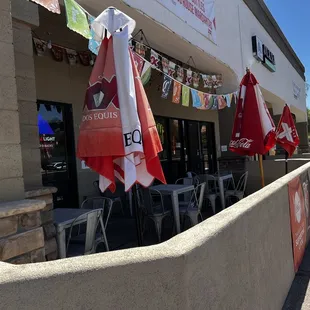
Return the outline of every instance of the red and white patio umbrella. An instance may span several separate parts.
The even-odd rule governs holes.
[[[295,151],[300,142],[295,123],[288,105],[285,105],[283,111],[280,121],[277,128],[276,135],[276,142],[283,147],[288,154],[289,157],[291,157]]]
[[[133,56],[128,41],[135,27],[135,21],[128,16],[114,8],[108,8],[99,16],[95,20],[92,26],[97,36],[102,38],[105,28],[111,34],[110,38],[104,38],[88,84],[83,112],[83,118],[80,129],[77,155],[89,167],[100,175],[99,184],[102,191],[109,189],[113,192],[116,187],[115,182],[116,178],[124,183],[126,191],[130,190],[133,185],[138,183],[145,187],[149,186],[155,178],[164,183],[165,179],[158,155],[162,150],[162,146],[157,131],[153,115],[137,69],[134,63]]]
[[[235,117],[233,131],[229,149],[233,152],[235,152],[241,155],[254,156],[255,154],[259,154],[261,174],[262,178],[262,186],[264,186],[264,181],[262,161],[262,155],[266,154],[276,143],[275,138],[276,135],[274,123],[267,108],[258,83],[254,75],[248,70],[241,82]]]
[[[286,151],[285,158],[286,159],[285,164],[285,169],[286,175],[288,172],[288,163],[287,159],[292,156],[300,142],[295,123],[288,105],[285,105],[283,111],[280,121],[277,128],[276,135],[276,142]]]

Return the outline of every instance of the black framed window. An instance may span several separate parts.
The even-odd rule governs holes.
[[[157,128],[163,148],[163,152],[159,155],[161,160],[165,175],[168,182],[172,183],[178,178],[185,176],[186,171],[190,170],[197,173],[213,173],[216,169],[216,150],[215,139],[214,124],[209,122],[202,122],[162,117],[156,115],[155,119]]]

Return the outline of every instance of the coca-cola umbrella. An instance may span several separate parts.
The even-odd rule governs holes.
[[[276,135],[276,141],[285,151],[285,165],[286,175],[288,172],[287,158],[292,156],[300,142],[295,123],[288,105],[285,105],[283,111],[280,121],[277,128]]]
[[[101,45],[98,56],[89,81],[89,86],[87,90],[83,112],[83,116],[78,143],[77,155],[86,165],[99,174],[99,185],[102,192],[109,188],[113,193],[116,187],[115,179],[119,180],[125,184],[125,191],[129,191],[134,184],[140,184],[145,187],[149,187],[155,178],[164,183],[165,179],[158,155],[162,150],[162,146],[157,131],[153,115],[142,84],[140,76],[134,63],[133,55],[129,45],[128,40],[135,27],[135,21],[120,11],[114,8],[108,8],[94,20],[92,27],[98,37],[105,33],[105,28],[111,34],[110,38],[104,38]]]
[[[247,72],[241,81],[237,105],[232,136],[229,149],[233,152],[246,156],[253,156],[258,153],[259,157],[260,169],[261,174],[262,186],[265,186],[262,159],[262,155],[266,154],[275,144],[275,126],[264,100],[258,82],[253,74],[247,69]]]

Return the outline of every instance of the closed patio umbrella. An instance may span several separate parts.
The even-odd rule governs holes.
[[[288,105],[285,105],[283,111],[280,121],[277,128],[276,135],[276,142],[284,149],[286,154],[285,156],[286,158],[285,167],[286,175],[288,172],[288,166],[287,159],[292,156],[300,142],[298,134],[293,117],[292,116],[290,109]]]
[[[125,191],[129,191],[136,183],[148,188],[155,178],[164,183],[165,179],[158,155],[162,150],[153,115],[144,90],[139,73],[135,65],[132,53],[128,41],[135,26],[135,21],[115,8],[108,8],[94,20],[92,26],[97,36],[102,38],[105,28],[111,35],[109,39],[105,37],[102,42],[98,56],[89,81],[89,86],[86,93],[83,115],[78,143],[77,157],[85,161],[86,165],[99,174],[99,186],[102,191],[109,189],[114,193],[116,186],[116,178],[125,184]]]
[[[264,100],[258,82],[253,74],[248,69],[246,74],[241,81],[237,105],[232,136],[229,149],[233,152],[246,156],[254,156],[255,154],[259,154],[259,158],[262,184],[264,187],[264,178],[262,160],[262,155],[266,154],[275,144],[275,126]]]

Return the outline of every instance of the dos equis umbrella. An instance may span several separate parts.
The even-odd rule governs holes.
[[[134,63],[133,55],[128,42],[135,27],[135,21],[128,16],[114,8],[108,8],[94,20],[92,27],[97,36],[102,38],[106,28],[111,35],[110,38],[104,38],[101,45],[98,56],[89,81],[89,86],[86,93],[83,115],[78,143],[77,155],[89,167],[100,175],[99,184],[102,191],[109,189],[114,192],[116,187],[115,183],[117,179],[124,183],[126,192],[135,184],[140,184],[145,187],[149,186],[155,178],[164,183],[165,179],[158,154],[163,149],[156,128],[154,118],[137,69]]]
[[[262,160],[262,155],[266,154],[275,144],[275,126],[266,105],[258,83],[254,75],[248,70],[246,74],[241,81],[237,105],[232,136],[230,143],[230,150],[244,156],[254,156],[255,154],[259,154],[261,176],[262,182],[262,186],[264,186],[264,180]]]

